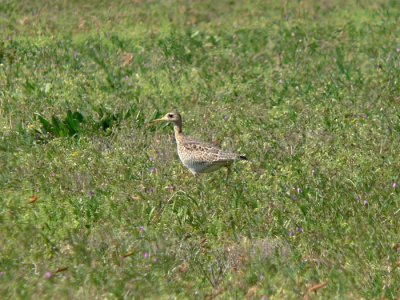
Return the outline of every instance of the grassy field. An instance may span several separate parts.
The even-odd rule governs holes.
[[[400,5],[398,1],[121,1],[30,1],[1,0],[0,5],[0,291],[2,299],[205,299],[400,299],[400,57]],[[198,181],[181,164],[176,153],[171,126],[153,126],[150,121],[177,107],[184,118],[184,131],[190,135],[246,155],[251,161],[237,163],[231,177],[226,180],[224,170],[201,176]]]

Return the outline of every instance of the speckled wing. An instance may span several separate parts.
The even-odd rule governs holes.
[[[198,161],[211,162],[230,162],[240,158],[238,155],[234,153],[224,151],[221,149],[211,144],[194,141],[187,141],[181,146],[186,149],[184,151],[191,154],[192,158]]]

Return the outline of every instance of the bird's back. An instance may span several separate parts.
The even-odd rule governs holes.
[[[211,172],[216,170],[222,167],[227,167],[234,161],[240,159],[240,156],[234,153],[224,151],[217,147],[211,144],[198,141],[186,137],[182,137],[182,139],[177,141],[177,148],[180,159],[185,166],[190,169],[191,173],[200,173]]]

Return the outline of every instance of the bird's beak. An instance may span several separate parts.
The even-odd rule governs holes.
[[[163,118],[156,119],[151,122],[162,122],[167,120],[163,117]]]

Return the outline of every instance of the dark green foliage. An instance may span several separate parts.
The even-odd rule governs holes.
[[[84,122],[84,116],[79,112],[73,112],[69,109],[66,116],[62,121],[57,115],[53,115],[50,120],[45,119],[43,116],[37,113],[35,115],[41,123],[42,128],[37,131],[45,135],[49,133],[51,137],[78,137],[81,131],[81,123]]]
[[[69,109],[66,116],[62,121],[58,116],[54,115],[48,120],[38,113],[34,115],[39,121],[41,125],[41,128],[36,130],[36,133],[43,134],[36,137],[40,140],[48,138],[63,137],[77,137],[83,133],[83,132],[88,135],[93,135],[97,133],[99,129],[107,132],[111,132],[111,129],[120,126],[122,122],[129,119],[136,127],[141,128],[145,123],[145,119],[142,111],[136,109],[136,105],[133,105],[125,111],[119,112],[110,112],[102,106],[95,110],[98,116],[96,117],[85,117],[79,112],[73,112]],[[156,110],[151,119],[152,120],[162,115]],[[84,131],[82,128],[81,123],[85,123],[87,125]],[[90,128],[94,128],[91,132]]]
[[[140,127],[144,125],[144,117],[142,111],[138,110],[137,109],[136,105],[132,105],[128,110],[121,112],[111,112],[107,111],[104,107],[100,107],[96,110],[98,114],[98,119],[100,120],[94,122],[95,127],[106,131],[107,130],[117,126],[123,121],[131,118],[131,122],[137,126]]]

